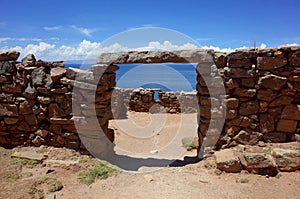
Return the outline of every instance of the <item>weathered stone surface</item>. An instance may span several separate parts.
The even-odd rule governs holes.
[[[35,134],[41,136],[43,138],[47,138],[45,137],[51,133],[47,130],[43,129],[40,129],[36,131]]]
[[[215,59],[214,58],[217,67],[223,68],[226,67],[227,63],[227,60],[226,53],[218,52],[216,52],[214,57]]]
[[[26,67],[34,66],[36,61],[35,56],[32,54],[28,54],[27,56],[22,59],[22,65]]]
[[[299,50],[291,54],[291,56],[289,58],[289,62],[291,66],[300,66],[300,52]]]
[[[40,68],[36,68],[32,71],[31,75],[32,83],[34,86],[44,86],[46,83],[46,75],[45,68],[43,67],[38,67]]]
[[[289,171],[287,172],[293,171],[300,170],[300,151],[298,150],[286,149],[278,148],[274,148],[272,151],[272,156],[274,157],[279,170],[282,171]]]
[[[276,164],[272,156],[268,154],[262,153],[242,153],[240,157],[241,164],[250,172],[256,174],[265,175],[276,176],[278,172]]]
[[[74,125],[74,121],[73,118],[69,119],[63,118],[50,118],[50,120],[51,124],[58,125]]]
[[[259,89],[257,92],[257,99],[269,102],[276,98],[277,94],[277,92],[272,89]]]
[[[30,128],[27,122],[25,120],[21,122],[17,125],[17,129],[21,131],[28,131],[26,132],[30,131]]]
[[[287,60],[286,58],[276,57],[258,57],[257,60],[257,68],[260,70],[272,70],[283,67],[284,66],[287,64]]]
[[[275,130],[275,126],[274,117],[268,113],[263,113],[265,114],[260,114],[260,132],[262,133],[266,133],[271,132]]]
[[[39,124],[38,123],[36,118],[34,114],[30,114],[28,115],[24,115],[25,121],[31,126]]]
[[[263,134],[262,134],[258,132],[249,132],[242,130],[233,138],[233,139],[239,143],[247,145],[253,145],[257,143],[260,139],[261,137],[262,139]]]
[[[25,90],[22,94],[25,98],[34,99],[36,98],[37,94],[36,89],[29,84],[28,84],[27,88]]]
[[[62,67],[55,67],[57,68],[52,68],[50,72],[50,75],[53,82],[56,82],[63,77],[66,73],[66,69]]]
[[[48,156],[47,154],[39,153],[34,150],[27,150],[29,151],[25,151],[19,152],[17,151],[12,154],[11,157],[14,158],[28,159],[31,160],[41,161],[47,158]]]
[[[235,98],[230,98],[226,99],[226,106],[228,109],[237,108],[239,103],[239,99]]]
[[[98,77],[103,74],[105,73],[114,72],[118,70],[119,70],[120,67],[116,65],[101,64],[98,64],[91,66],[91,70],[94,74],[97,78]]]
[[[243,68],[227,68],[226,66],[224,73],[225,71],[225,75],[229,77],[236,78],[250,78],[254,76],[252,70],[248,70]]]
[[[69,79],[78,81],[89,82],[93,82],[94,80],[94,75],[92,71],[88,71],[75,68],[69,67],[71,68],[67,68],[66,73],[66,77]]]
[[[60,88],[55,88],[50,90],[51,93],[56,94],[63,94],[68,92],[68,88],[66,87],[62,87]]]
[[[257,57],[256,56],[255,52],[246,52],[239,51],[231,53],[227,56],[228,60],[228,66],[231,67],[249,67],[253,64],[252,63],[250,59],[251,58]]]
[[[53,103],[52,102],[49,106],[49,111],[48,118],[57,118],[66,117],[67,115],[57,104]]]
[[[226,118],[227,119],[232,119],[236,117],[238,113],[239,112],[235,109],[227,109]]]
[[[236,88],[234,92],[234,95],[240,97],[245,97],[250,98],[254,97],[256,93],[256,89],[248,89],[240,88]]]
[[[284,96],[279,96],[281,97],[277,98],[269,104],[269,107],[273,107],[286,105],[291,104],[291,103],[294,99],[292,97]]]
[[[234,154],[234,151],[230,149],[223,149],[225,150],[218,151],[214,153],[215,158],[217,166],[217,168],[223,171],[231,173],[237,173],[241,171],[242,169],[238,156]]]
[[[242,79],[241,80],[241,84],[240,82],[241,86],[248,88],[254,88],[255,84],[255,80],[250,78],[244,78]]]
[[[276,90],[280,90],[287,82],[287,78],[278,76],[271,74],[272,75],[267,75],[259,78],[259,80],[258,85],[264,87],[264,88],[268,88]]]
[[[13,75],[15,73],[16,69],[15,65],[13,63],[9,62],[0,61],[0,75]]]
[[[33,103],[28,101],[29,100],[24,100],[26,101],[21,102],[19,106],[19,110],[20,114],[29,114],[33,112],[33,108],[32,110],[34,104]]]
[[[38,96],[37,99],[41,104],[45,105],[50,104],[53,100],[53,98],[51,97],[42,96]]]
[[[16,61],[20,55],[20,52],[18,52],[14,50],[10,50],[6,51],[0,51],[0,61]]]
[[[242,115],[249,115],[258,113],[259,109],[259,105],[258,101],[255,100],[246,102],[240,104],[239,113]]]
[[[10,124],[8,125],[14,124],[18,122],[18,118],[8,117],[4,117],[4,120],[5,124]]]
[[[295,104],[291,104],[286,106],[285,106],[282,113],[281,118],[284,119],[296,120],[300,120],[300,105]]]
[[[287,132],[289,133],[296,132],[297,125],[297,121],[293,120],[286,120],[283,119],[279,120],[279,121],[277,125],[277,131]]]
[[[51,63],[54,68],[60,67],[61,68],[65,68],[65,64],[64,61],[55,61]]]
[[[287,133],[277,132],[272,132],[264,134],[263,139],[265,142],[270,143],[277,143],[286,142],[287,138]]]
[[[12,104],[0,104],[0,116],[10,116],[14,117],[18,116],[18,110],[16,105]]]
[[[19,84],[6,84],[2,86],[2,90],[8,93],[21,93],[22,91],[22,86]]]
[[[38,135],[39,136],[37,136],[32,140],[32,144],[37,147],[38,147],[46,143],[46,140],[42,137]]]

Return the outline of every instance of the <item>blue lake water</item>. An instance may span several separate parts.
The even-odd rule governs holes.
[[[159,88],[165,91],[190,91],[195,90],[196,84],[196,79],[195,64],[171,64],[119,64],[120,68],[116,73],[117,75],[117,87],[124,88],[140,88],[138,87],[147,88]],[[68,67],[73,67],[78,68],[83,67],[79,64],[64,64]]]

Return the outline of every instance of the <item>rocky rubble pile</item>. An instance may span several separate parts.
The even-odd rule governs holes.
[[[266,146],[262,147],[254,146],[244,146],[240,145],[236,147],[229,149],[225,149],[215,152],[214,156],[216,163],[218,169],[222,171],[232,173],[236,173],[240,172],[244,169],[251,173],[263,175],[276,176],[278,172],[290,172],[300,170],[300,157],[299,144],[292,143],[292,146],[278,144],[273,146]]]
[[[37,60],[32,54],[27,55],[21,62],[17,62],[20,52],[9,51],[0,53],[0,146],[11,147],[22,145],[30,145],[39,146],[43,144],[60,147],[65,147],[78,150],[86,150],[81,142],[77,131],[77,127],[91,131],[99,132],[100,127],[111,141],[114,137],[113,130],[108,129],[108,122],[112,117],[110,103],[111,96],[115,82],[117,66],[99,65],[92,66],[92,70],[83,70],[71,68],[65,68],[63,62],[45,62],[41,60]],[[96,114],[99,123],[93,125],[89,125],[89,118]],[[76,109],[72,106],[72,102],[76,104]],[[74,125],[76,120],[78,126]]]

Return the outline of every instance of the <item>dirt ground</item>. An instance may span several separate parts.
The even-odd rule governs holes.
[[[51,194],[55,195],[57,199],[93,198],[145,198],[222,198],[300,198],[300,171],[291,173],[281,172],[276,177],[272,177],[250,174],[245,171],[237,174],[223,173],[216,169],[213,157],[209,157],[195,164],[191,164],[180,167],[164,167],[151,172],[134,172],[118,171],[106,179],[96,179],[96,182],[90,185],[83,184],[79,179],[80,172],[84,171],[93,166],[97,160],[90,158],[72,150],[42,146],[38,148],[28,147],[16,148],[11,150],[0,148],[0,198],[6,199],[7,198],[48,198]],[[186,125],[185,130],[196,128],[194,124],[196,123],[192,115],[188,116],[190,123],[187,122],[181,123],[177,115],[168,115],[165,120],[164,127],[149,133],[142,144],[137,144],[134,138],[127,140],[128,136],[134,137],[143,135],[130,132],[116,121],[114,121],[109,125],[115,129],[116,133],[116,145],[125,151],[152,154],[154,149],[159,154],[164,148],[165,145],[174,145],[173,149],[177,152],[181,152],[176,145],[176,140],[171,132],[179,126],[174,124]],[[12,158],[11,155],[16,151],[29,151],[37,151],[40,154],[47,154],[47,158],[41,162],[24,161],[23,159]],[[151,118],[146,114],[133,114],[128,116],[137,124],[141,126],[151,126]],[[49,191],[50,184],[49,179],[61,182],[64,187],[60,190]],[[186,155],[194,155],[195,151],[177,155],[179,159]],[[190,132],[192,136],[196,132]],[[158,122],[163,121],[160,117]],[[179,142],[177,144],[182,148]]]

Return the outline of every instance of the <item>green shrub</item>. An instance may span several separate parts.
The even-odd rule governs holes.
[[[99,162],[101,163],[97,163],[94,167],[90,168],[86,171],[84,171],[80,172],[79,176],[79,180],[83,183],[87,185],[89,185],[95,182],[96,179],[106,179],[117,172],[117,170],[113,168],[106,165],[106,164]]]

